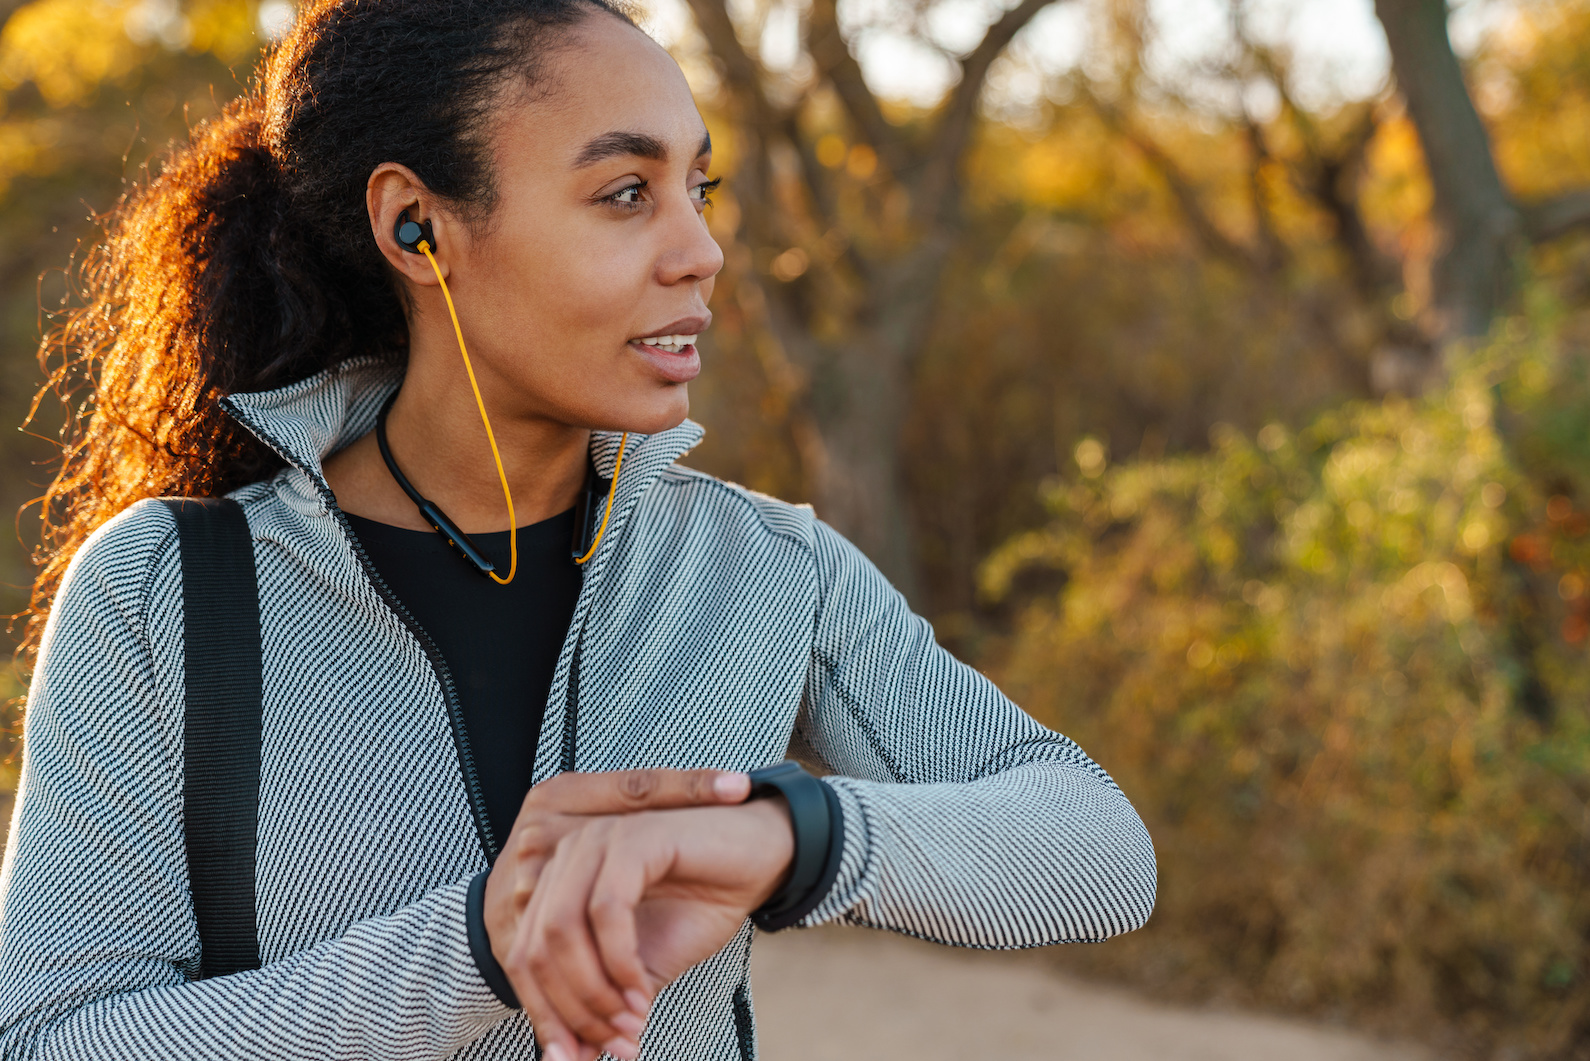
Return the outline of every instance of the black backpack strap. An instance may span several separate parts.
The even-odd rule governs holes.
[[[176,518],[180,539],[185,619],[185,736],[184,813],[190,885],[201,944],[200,977],[208,978],[260,967],[256,919],[256,855],[262,735],[262,658],[258,590],[251,535],[241,505],[229,499],[163,499]]]

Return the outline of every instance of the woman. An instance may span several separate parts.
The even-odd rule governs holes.
[[[44,626],[25,727],[26,752],[0,907],[0,1054],[6,1057],[533,1057],[538,1036],[549,1059],[753,1057],[748,975],[751,927],[846,921],[964,946],[1012,948],[1102,938],[1142,925],[1154,901],[1154,853],[1138,816],[1102,769],[937,647],[928,628],[856,550],[810,513],[677,466],[702,432],[684,416],[720,252],[706,231],[711,141],[674,62],[605,0],[334,0],[309,7],[261,71],[257,91],[196,132],[154,181],[124,201],[86,278],[90,302],[55,339],[94,376],[93,415],[50,494],[54,551],[34,595]],[[231,494],[245,514],[258,585],[262,703],[252,926],[259,967],[208,977],[184,839],[185,654],[184,573],[173,509],[153,498]],[[783,798],[749,798],[746,771],[778,760],[798,733],[834,775],[781,781]],[[596,502],[590,527],[576,526],[575,501],[593,482]]]

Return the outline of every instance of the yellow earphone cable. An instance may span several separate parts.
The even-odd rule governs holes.
[[[591,559],[600,543],[605,532],[612,510],[618,477],[621,470],[628,435],[626,431],[621,438],[621,442],[607,499],[603,519],[591,546],[587,552],[576,560],[576,564],[582,565]]]
[[[505,497],[510,523],[510,570],[506,579],[490,571],[488,576],[502,586],[511,583],[516,574],[517,562],[517,525],[511,493],[501,458],[466,347],[456,310],[444,277],[433,255],[428,241],[422,239],[418,244],[418,249],[424,253],[436,274],[449,310],[466,370],[488,438]]]
[[[421,239],[417,248],[426,255],[437,277],[446,301],[466,370],[488,438],[504,493],[510,521],[510,571],[505,579],[492,572],[488,574],[497,584],[506,585],[513,581],[517,567],[517,525],[511,493],[501,458],[466,347],[457,313],[444,277],[433,255],[428,241]],[[581,565],[589,561],[596,551],[604,535],[612,512],[618,479],[627,445],[628,433],[624,432],[622,437],[602,521],[588,551],[574,562]]]

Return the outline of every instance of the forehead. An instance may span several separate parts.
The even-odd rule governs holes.
[[[541,84],[529,99],[508,109],[498,149],[513,154],[531,150],[548,164],[571,169],[592,139],[615,132],[638,133],[663,141],[673,162],[692,161],[706,132],[689,86],[676,62],[662,47],[636,28],[599,12],[583,20],[545,56]]]

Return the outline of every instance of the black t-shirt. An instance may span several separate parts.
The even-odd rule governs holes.
[[[349,514],[348,520],[377,571],[438,647],[453,678],[492,833],[499,845],[505,841],[532,780],[536,747],[556,663],[570,623],[581,583],[581,571],[569,556],[574,510],[518,530],[518,568],[514,580],[504,587],[473,569],[436,532],[402,529]],[[508,570],[509,532],[474,534],[470,539],[503,571]]]

